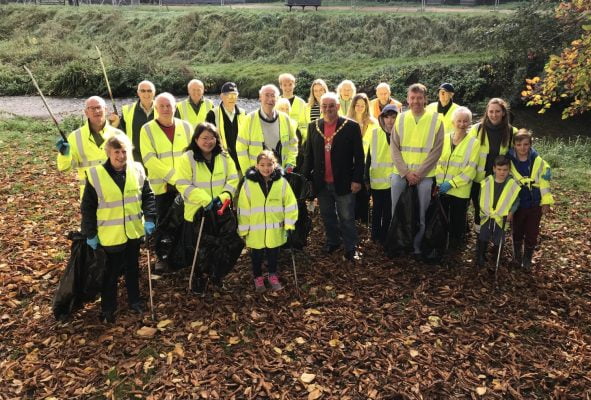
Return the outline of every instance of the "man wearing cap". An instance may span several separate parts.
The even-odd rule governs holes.
[[[450,83],[442,83],[438,90],[438,102],[433,102],[426,107],[426,111],[435,111],[442,115],[445,133],[449,133],[453,130],[452,113],[460,106],[452,101],[455,91],[454,86]]]
[[[397,105],[401,109],[403,104],[399,101],[391,97],[391,92],[390,85],[384,82],[380,82],[376,87],[376,99],[370,100],[370,112],[373,117],[377,119],[385,106],[389,104],[393,104]]]
[[[212,101],[203,97],[204,93],[204,86],[203,82],[197,79],[192,79],[187,86],[189,97],[181,102],[177,103],[177,108],[174,116],[189,122],[194,128],[200,123],[205,121],[208,112],[213,109],[213,105]]]
[[[307,127],[309,122],[307,116],[307,102],[300,97],[294,94],[294,90],[296,86],[296,79],[292,74],[284,73],[278,76],[279,86],[282,93],[280,97],[288,100],[290,104],[290,117],[298,123],[298,127],[302,137],[302,140],[299,146],[303,146],[307,137]]]
[[[436,166],[442,151],[444,136],[443,122],[440,115],[435,111],[426,111],[427,91],[426,87],[419,82],[410,86],[407,91],[407,101],[410,108],[398,116],[392,132],[390,146],[394,167],[391,183],[392,209],[394,214],[399,197],[408,185],[417,186],[419,205],[419,230],[414,239],[413,245],[415,258],[421,258],[421,243],[425,230],[425,214],[430,202],[432,185]]]
[[[364,153],[360,128],[358,123],[350,119],[338,116],[338,110],[340,106],[338,97],[335,93],[330,92],[323,94],[320,100],[320,107],[323,117],[310,123],[308,127],[309,136],[306,146],[306,152],[303,170],[303,174],[312,181],[315,195],[318,199],[320,211],[325,228],[326,239],[325,250],[329,254],[337,250],[344,242],[345,252],[345,259],[350,262],[355,262],[358,257],[356,250],[358,238],[355,222],[355,193],[359,192],[363,183],[364,163]]]
[[[131,141],[133,146],[133,157],[134,161],[142,163],[140,148],[140,131],[143,125],[157,117],[154,107],[155,87],[153,83],[146,79],[138,84],[137,92],[138,100],[131,104],[124,105],[122,108],[122,117],[118,127],[127,134]]]
[[[297,123],[286,114],[275,109],[275,105],[279,96],[279,90],[273,83],[261,87],[259,91],[260,108],[248,114],[240,127],[236,143],[236,149],[241,170],[244,174],[247,169],[256,164],[257,157],[262,150],[268,149],[273,151],[279,163],[287,172],[291,172],[295,166],[298,152]]]
[[[393,130],[396,119],[400,112],[399,106],[392,104],[384,107],[378,119],[380,125],[372,130],[367,141],[369,145],[365,165],[365,181],[369,188],[372,196],[373,209],[371,225],[371,237],[372,241],[384,244],[386,239],[392,215],[391,198],[391,178],[394,171],[394,165],[390,151],[390,135]]]
[[[162,233],[158,225],[167,214],[178,192],[175,187],[176,181],[175,169],[189,144],[193,132],[190,123],[173,117],[176,107],[176,100],[171,94],[165,92],[155,97],[155,106],[158,117],[144,125],[140,132],[140,143],[143,162],[147,170],[148,177],[155,195],[157,219],[155,235],[156,243],[160,240]],[[155,267],[156,272],[162,272],[168,269],[167,263],[159,257]]]
[[[239,128],[246,115],[244,110],[237,106],[238,95],[239,93],[236,84],[232,82],[227,82],[222,85],[220,97],[221,99],[221,104],[215,107],[207,113],[206,121],[215,125],[218,129],[222,143],[222,147],[227,150],[238,168],[239,166],[236,148],[236,141],[238,134]]]

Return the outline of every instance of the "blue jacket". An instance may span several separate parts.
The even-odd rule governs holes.
[[[517,170],[523,177],[531,177],[531,170],[534,164],[534,160],[539,156],[535,149],[532,146],[528,159],[525,161],[519,161],[514,149],[515,148],[510,149],[507,154],[510,159]],[[536,187],[532,187],[531,190],[526,186],[522,186],[519,196],[519,208],[528,208],[540,206],[541,200],[541,196],[540,189]]]

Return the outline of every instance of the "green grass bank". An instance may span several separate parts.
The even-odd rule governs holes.
[[[186,81],[197,76],[205,82],[208,92],[216,92],[224,81],[237,81],[242,95],[253,98],[262,84],[275,81],[279,73],[289,71],[299,78],[299,95],[307,96],[311,81],[317,77],[325,78],[332,87],[345,78],[353,79],[361,91],[371,93],[379,81],[389,81],[399,98],[408,84],[420,81],[434,89],[443,81],[451,81],[458,87],[457,98],[465,104],[473,105],[491,96],[517,97],[528,70],[527,62],[520,57],[504,57],[507,46],[490,38],[508,34],[513,17],[496,13],[435,13],[327,10],[311,13],[205,7],[138,8],[29,6],[0,6],[0,95],[33,94],[34,90],[21,67],[26,64],[35,73],[42,88],[48,94],[62,96],[83,96],[107,93],[94,45],[101,47],[115,96],[133,95],[136,83],[143,79],[154,80],[159,91],[185,92]]]

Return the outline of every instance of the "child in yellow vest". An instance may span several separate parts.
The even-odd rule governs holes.
[[[503,229],[505,229],[512,220],[513,216],[519,205],[519,194],[520,188],[516,181],[509,176],[511,162],[506,156],[497,156],[494,161],[493,168],[493,175],[490,175],[481,182],[481,190],[479,199],[480,203],[480,214],[481,220],[480,231],[477,244],[477,256],[476,263],[478,267],[483,267],[485,263],[485,257],[488,245],[491,240],[496,247],[502,245]]]
[[[243,184],[238,199],[238,225],[239,235],[246,238],[246,246],[251,249],[251,254],[254,278],[255,290],[260,293],[266,290],[262,269],[263,260],[267,258],[268,280],[271,290],[276,291],[283,289],[277,271],[277,261],[280,247],[287,242],[287,231],[294,230],[298,215],[297,200],[287,180],[283,177],[283,173],[272,151],[264,150],[257,156],[256,165],[246,171]]]

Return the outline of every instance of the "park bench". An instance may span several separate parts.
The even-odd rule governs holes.
[[[289,11],[291,11],[292,7],[296,6],[301,6],[303,11],[306,6],[310,6],[315,7],[316,12],[321,3],[321,0],[286,0],[286,1],[285,5],[289,7]]]

